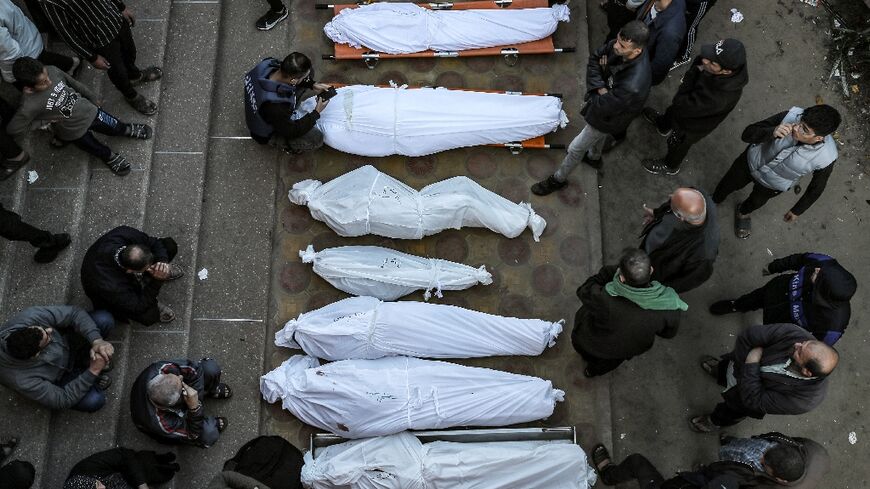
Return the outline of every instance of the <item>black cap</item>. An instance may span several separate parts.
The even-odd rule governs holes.
[[[833,263],[821,268],[813,286],[813,303],[826,307],[833,308],[836,304],[849,301],[856,291],[857,287],[857,283],[855,277],[838,263]]]
[[[718,64],[724,69],[733,70],[738,69],[746,64],[746,52],[743,44],[738,40],[729,38],[720,40],[713,44],[706,44],[701,47],[701,55],[702,57]]]

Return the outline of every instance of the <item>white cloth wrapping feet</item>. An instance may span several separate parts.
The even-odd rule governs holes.
[[[402,355],[423,358],[461,358],[522,355],[539,356],[548,346],[553,347],[565,321],[551,322],[538,319],[523,319],[493,315],[449,305],[430,304],[410,301],[384,302],[372,297],[353,297],[338,301],[290,320],[275,335],[275,345],[303,350],[309,355],[330,361],[350,359],[373,359],[389,356]]]
[[[528,441],[466,443],[439,441],[424,444],[412,434],[404,432],[388,436],[350,441],[318,449],[318,455],[315,459],[310,451],[304,455],[304,465],[301,472],[301,483],[307,489],[590,489],[597,479],[595,472],[589,465],[584,451],[577,444]]]
[[[323,134],[325,143],[336,150],[363,156],[376,157],[392,155],[421,156],[461,147],[517,142],[547,134],[567,125],[568,119],[562,108],[562,100],[557,97],[424,88],[411,89],[400,87],[384,88],[362,85],[352,85],[339,88],[317,121],[316,126]],[[310,97],[301,104],[296,114],[301,115],[315,109],[316,97]]]
[[[552,414],[556,402],[564,400],[564,392],[553,388],[549,380],[483,368],[468,367],[451,363],[407,357],[388,357],[372,360],[344,360],[320,366],[318,360],[309,356],[295,355],[274,370],[261,377],[259,390],[269,403],[282,399],[282,406],[303,422],[346,438],[361,438],[392,434],[407,430],[438,429],[459,426],[503,426],[546,418]]]
[[[374,297],[383,300],[395,300],[418,290],[424,290],[424,299],[428,301],[433,291],[437,297],[442,297],[441,290],[461,290],[469,288],[479,283],[485,285],[492,283],[492,277],[485,267],[476,268],[446,260],[420,257],[385,248],[373,246],[349,246],[330,248],[316,252],[310,244],[306,250],[299,250],[303,263],[313,263],[313,271],[338,289],[353,295]]]
[[[325,25],[324,32],[333,42],[358,48],[362,47],[389,54],[415,53],[428,50],[439,51],[456,51],[499,46],[512,46],[545,38],[555,31],[560,21],[567,22],[570,17],[570,8],[566,5],[558,4],[548,8],[504,9],[430,10],[411,3],[398,3],[378,2],[356,8],[346,8]]]
[[[366,165],[324,183],[310,179],[295,183],[289,193],[289,200],[298,205],[307,205],[313,218],[325,223],[338,234],[347,238],[369,234],[402,239],[417,239],[449,229],[459,229],[463,227],[484,227],[510,238],[518,237],[527,227],[532,231],[534,241],[538,241],[546,226],[546,221],[535,213],[529,203],[516,204],[486,189],[465,176],[458,176],[429,185],[418,191],[382,172],[370,165]]]

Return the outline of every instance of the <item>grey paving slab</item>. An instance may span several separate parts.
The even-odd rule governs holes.
[[[166,22],[170,17],[170,11],[172,7],[172,0],[132,0],[124,3],[131,9],[137,19],[137,27],[141,28],[144,24],[156,21],[161,21]]]
[[[9,390],[4,387],[0,386],[0,410],[3,414],[0,418],[0,437],[7,438],[15,435],[21,439],[13,458],[29,461],[36,467],[41,467],[47,459],[47,447],[49,440],[49,428],[51,412]],[[42,472],[38,471],[34,487],[41,487]]]

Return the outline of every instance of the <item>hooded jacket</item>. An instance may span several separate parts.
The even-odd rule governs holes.
[[[652,85],[658,85],[665,79],[679,53],[679,49],[686,34],[686,24],[685,13],[686,9],[685,0],[673,0],[664,11],[657,13],[656,17],[648,25],[650,32],[649,39],[647,43],[647,49],[650,59],[652,74]],[[656,0],[649,0],[637,9],[637,19],[645,23],[645,17]]]
[[[0,383],[28,398],[51,409],[67,409],[77,404],[93,386],[97,377],[87,369],[64,386],[56,385],[64,375],[73,369],[74,358],[63,332],[74,332],[84,337],[89,344],[101,338],[99,329],[87,312],[80,308],[72,306],[35,306],[24,310],[13,317],[0,327]],[[6,343],[8,336],[14,331],[35,326],[53,328],[51,341],[36,357],[24,360],[16,359],[8,353]]]
[[[686,72],[676,94],[666,112],[666,116],[682,131],[692,133],[709,134],[720,124],[735,107],[741,98],[743,89],[748,83],[749,79],[746,65],[735,71],[730,75],[714,75],[702,70],[702,58],[698,55]]]
[[[588,61],[587,70],[585,104],[581,111],[587,123],[598,130],[610,134],[616,134],[624,132],[634,118],[642,111],[649,94],[651,85],[650,64],[645,50],[636,58],[626,61],[619,55],[614,52],[613,47],[616,41],[609,41],[591,54]],[[603,55],[607,57],[607,65],[600,65],[600,59]],[[600,87],[609,90],[604,95],[598,94]]]

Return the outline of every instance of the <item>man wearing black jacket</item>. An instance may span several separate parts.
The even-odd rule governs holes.
[[[640,249],[629,249],[623,254],[618,266],[604,266],[598,274],[591,276],[576,292],[583,305],[577,312],[571,338],[574,347],[587,363],[584,374],[587,378],[602,375],[618,367],[622,362],[652,349],[656,336],[667,339],[673,338],[677,333],[682,313],[689,308],[671,288],[651,280],[652,269],[648,255]]]
[[[638,21],[631,21],[621,29],[616,40],[608,42],[591,54],[587,66],[585,105],[581,111],[586,121],[586,125],[578,136],[574,138],[567,148],[567,154],[557,171],[546,179],[533,185],[530,190],[537,195],[547,195],[566,186],[568,174],[582,161],[597,169],[601,168],[603,163],[601,157],[605,145],[624,141],[626,129],[631,122],[641,111],[649,94],[651,79],[649,62],[644,50],[649,34],[648,28]]]
[[[169,452],[159,454],[149,450],[134,450],[123,447],[117,447],[95,453],[81,460],[71,469],[62,489],[94,488],[99,487],[98,482],[104,487],[122,487],[117,484],[119,479],[126,483],[125,487],[137,489],[151,485],[159,485],[169,482],[180,469],[179,464],[174,462],[177,456],[173,453]]]
[[[86,252],[81,269],[81,280],[85,292],[91,300],[95,308],[109,310],[117,321],[133,320],[146,326],[158,322],[172,322],[176,315],[170,308],[158,302],[158,295],[163,282],[180,278],[184,274],[178,267],[170,264],[177,253],[177,245],[172,238],[155,238],[129,226],[120,226],[108,232],[97,240]]]
[[[849,302],[858,287],[855,277],[830,256],[819,253],[801,253],[774,260],[762,271],[763,276],[793,270],[797,272],[780,275],[769,281],[766,285],[736,299],[718,301],[710,306],[710,313],[717,315],[763,309],[763,320],[765,324],[792,322],[812,333],[815,338],[832,346],[840,339],[849,323],[851,311]]]
[[[679,173],[681,164],[692,146],[712,132],[736,106],[741,97],[743,88],[748,82],[745,48],[739,40],[725,39],[715,43],[702,46],[701,52],[684,76],[681,84],[670,105],[662,115],[650,107],[643,110],[644,119],[655,125],[660,135],[667,136],[668,151],[664,158],[644,159],[641,164],[649,173],[673,175]]]
[[[679,54],[679,49],[686,34],[685,0],[648,0],[638,8],[636,18],[648,26],[650,33],[648,44],[648,53],[650,60],[653,86],[658,85],[665,80],[675,60]]]
[[[719,403],[711,414],[691,417],[690,426],[694,431],[706,433],[739,423],[747,416],[760,419],[769,414],[804,414],[814,409],[823,401],[827,391],[827,376],[836,368],[839,358],[837,351],[824,343],[815,339],[809,332],[794,324],[769,324],[751,326],[739,334],[733,351],[718,358],[710,356],[703,357],[701,367],[721,385],[727,388],[721,393],[724,401]]]

